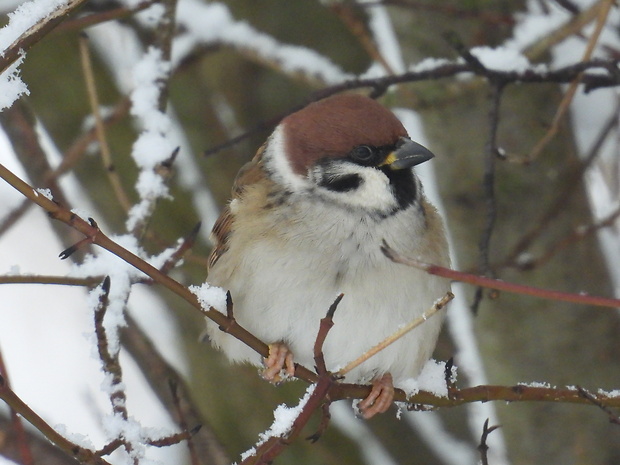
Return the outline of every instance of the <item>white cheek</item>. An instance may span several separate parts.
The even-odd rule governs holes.
[[[275,181],[281,185],[290,187],[295,191],[299,191],[310,186],[308,180],[294,172],[290,163],[286,155],[286,148],[284,132],[281,125],[276,127],[269,139],[264,156],[265,162],[272,173]]]
[[[397,202],[392,191],[389,181],[386,175],[377,169],[361,167],[355,167],[358,169],[352,169],[349,165],[344,173],[349,174],[353,172],[357,172],[362,177],[363,181],[361,185],[354,190],[342,192],[331,191],[327,189],[317,188],[324,197],[352,207],[381,211],[389,211],[397,207]]]

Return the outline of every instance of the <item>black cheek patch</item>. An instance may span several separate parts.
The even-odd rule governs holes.
[[[394,170],[388,168],[382,169],[390,181],[392,188],[400,209],[404,209],[413,204],[416,200],[418,195],[417,188],[412,171],[410,169]]]
[[[360,186],[362,182],[362,178],[357,174],[350,174],[352,175],[338,176],[325,176],[318,185],[332,191],[339,192],[344,192],[351,191],[356,189]]]

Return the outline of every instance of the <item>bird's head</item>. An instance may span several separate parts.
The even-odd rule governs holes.
[[[270,138],[263,154],[263,163],[272,180],[291,193],[312,196],[349,209],[363,210],[385,216],[414,205],[419,197],[421,186],[411,168],[432,158],[433,154],[428,149],[410,140],[404,127],[394,114],[372,99],[354,94],[342,94],[313,103],[282,120]]]

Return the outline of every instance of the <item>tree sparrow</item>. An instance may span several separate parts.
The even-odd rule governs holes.
[[[231,360],[265,366],[263,376],[270,381],[278,380],[281,370],[290,376],[294,371],[294,362],[313,367],[313,348],[319,323],[338,294],[345,293],[334,317],[334,324],[323,346],[328,370],[336,371],[394,332],[400,326],[421,315],[449,290],[449,281],[391,261],[380,251],[383,239],[398,253],[449,267],[448,247],[441,218],[423,194],[421,183],[411,168],[434,157],[430,151],[409,139],[403,124],[388,110],[367,96],[344,94],[321,100],[283,119],[254,158],[241,169],[235,181],[232,200],[213,228],[215,246],[210,259],[209,283],[230,290],[237,322],[271,346],[270,356],[265,361],[243,343],[219,330],[216,324],[207,320],[207,335]],[[392,403],[395,383],[417,376],[433,351],[443,317],[434,317],[350,372],[345,378],[347,382],[373,382],[372,393],[357,406],[366,418],[387,410]]]

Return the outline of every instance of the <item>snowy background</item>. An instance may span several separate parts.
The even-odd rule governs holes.
[[[238,145],[229,155],[230,166],[218,174],[226,159],[205,162],[197,153],[258,124],[265,117],[249,120],[228,97],[236,92],[247,96],[247,107],[266,108],[269,117],[298,103],[311,91],[359,77],[370,78],[432,68],[460,58],[429,55],[422,46],[412,53],[411,34],[399,9],[376,4],[360,9],[374,47],[357,47],[369,53],[363,68],[350,65],[345,54],[341,61],[315,41],[287,43],[287,28],[253,26],[266,20],[260,7],[247,9],[218,2],[179,0],[176,6],[176,29],[171,55],[147,39],[166,22],[164,5],[156,4],[133,15],[133,20],[111,20],[87,29],[97,77],[107,98],[101,114],[109,114],[112,100],[127,96],[132,107],[121,123],[129,133],[113,132],[125,145],[111,141],[114,156],[132,159],[132,168],[122,176],[132,199],[129,211],[110,215],[106,210],[115,200],[97,192],[80,170],[63,175],[58,181],[76,214],[96,219],[101,229],[152,263],[162,263],[175,246],[177,237],[188,232],[197,218],[202,221],[197,256],[208,249],[208,235],[235,170],[257,147],[264,132]],[[162,448],[140,446],[140,438],[165,436],[179,430],[152,392],[135,361],[120,350],[130,419],[122,422],[110,409],[109,393],[94,340],[91,291],[82,286],[1,283],[0,288],[0,349],[13,390],[38,414],[74,442],[98,450],[121,432],[136,439],[132,457],[121,450],[109,457],[110,463],[186,463],[188,457],[185,445]],[[58,260],[58,254],[68,246],[58,239],[67,229],[52,228],[45,212],[33,206],[0,235],[0,276],[112,276],[112,304],[106,322],[111,335],[123,321],[124,305],[170,363],[189,380],[196,376],[196,359],[183,340],[191,323],[179,322],[176,305],[149,287],[128,285],[138,274],[101,249],[83,265]],[[488,69],[524,71],[530,67],[556,68],[581,61],[598,21],[604,26],[593,53],[598,57],[619,56],[618,10],[601,13],[608,2],[570,1],[582,15],[596,7],[595,15],[550,46],[546,59],[532,64],[525,53],[533,46],[574,21],[575,15],[560,2],[530,0],[519,10],[493,9],[512,19],[504,38],[489,44],[466,40],[473,54]],[[434,463],[461,465],[476,463],[480,459],[476,449],[485,419],[492,425],[506,422],[498,416],[494,403],[472,403],[459,410],[458,418],[466,428],[456,428],[448,412],[404,412],[398,426],[417,436]],[[62,107],[44,109],[42,78],[34,74],[47,63],[36,48],[45,46],[45,37],[40,44],[24,52],[0,77],[0,108],[7,111],[17,102],[32,101],[37,118],[35,128],[51,168],[60,165],[67,142],[59,142],[63,116],[70,111]],[[491,377],[479,346],[476,320],[469,308],[471,292],[455,284],[456,301],[451,305],[445,333],[458,367],[460,386],[486,385]],[[617,120],[584,177],[593,222],[606,218],[620,207]],[[585,94],[579,90],[570,105],[570,122],[577,152],[584,158],[600,138],[601,130],[618,110],[618,91],[612,88]],[[365,464],[409,463],[393,452],[379,426],[355,419],[347,402],[332,405],[332,427],[349,440]],[[0,5],[6,24],[0,31],[0,50],[7,50],[25,31],[74,2],[63,0],[34,0],[27,2],[4,0]],[[273,83],[256,81],[257,95],[234,84],[234,75],[210,76],[208,67],[228,66],[221,57],[199,66],[200,52],[211,47],[279,74]],[[146,224],[155,210],[182,201],[192,206],[187,221],[172,213],[169,221],[183,227],[176,237],[167,233],[144,251],[131,234]],[[187,104],[179,88],[192,85],[194,93],[207,92],[212,115],[205,119],[221,129],[209,133],[215,140],[201,140],[176,109]],[[607,272],[610,292],[620,295],[620,225],[617,220],[596,233]],[[425,114],[400,103],[397,93],[390,93],[384,100],[402,120],[413,139],[433,148],[435,141],[425,132]],[[489,464],[524,463],[516,443],[505,440],[503,428],[489,435]],[[419,169],[427,194],[445,214],[443,188],[437,182],[439,165],[427,164]],[[29,174],[0,126],[0,163],[29,182]],[[164,112],[159,100],[162,80],[193,65],[208,84],[172,77],[169,102]],[[0,181],[0,221],[4,222],[23,200],[19,192]],[[120,2],[89,1],[72,20],[108,9],[135,8],[139,2],[124,0]],[[245,442],[245,450],[226,437],[215,416],[208,416],[234,461],[256,441]],[[278,107],[265,104],[283,79],[297,82],[292,99],[278,95]],[[169,157],[180,146],[172,183],[160,175],[158,165]],[[68,122],[84,132],[93,126],[85,103]],[[175,276],[187,284],[199,285],[206,274],[192,268]],[[91,145],[87,170],[97,169],[99,178],[106,178],[100,162],[92,163],[98,148]],[[305,2],[307,7],[331,16],[332,2]],[[471,74],[462,74],[445,86],[467,86],[477,81]],[[56,33],[65,44],[77,44],[76,29]],[[452,245],[456,252],[462,245],[459,223],[447,220],[457,239]],[[454,268],[473,266],[456,253],[453,258]],[[554,463],[554,457],[540,454],[533,463]],[[83,80],[77,67],[68,67],[64,74],[75,72],[74,83]],[[62,79],[63,74],[51,69],[47,79]],[[77,45],[67,51],[79,63]],[[268,421],[254,431],[255,437],[270,426]],[[513,384],[546,379],[512,379]],[[286,7],[273,1],[273,12]],[[154,220],[155,228],[166,223],[161,218]],[[0,414],[9,415],[5,405],[0,405]],[[599,423],[606,423],[605,415],[598,413]],[[217,87],[230,81],[231,90]],[[239,74],[240,86],[249,83]],[[428,12],[422,6],[414,15]],[[13,463],[0,456],[0,463]]]

